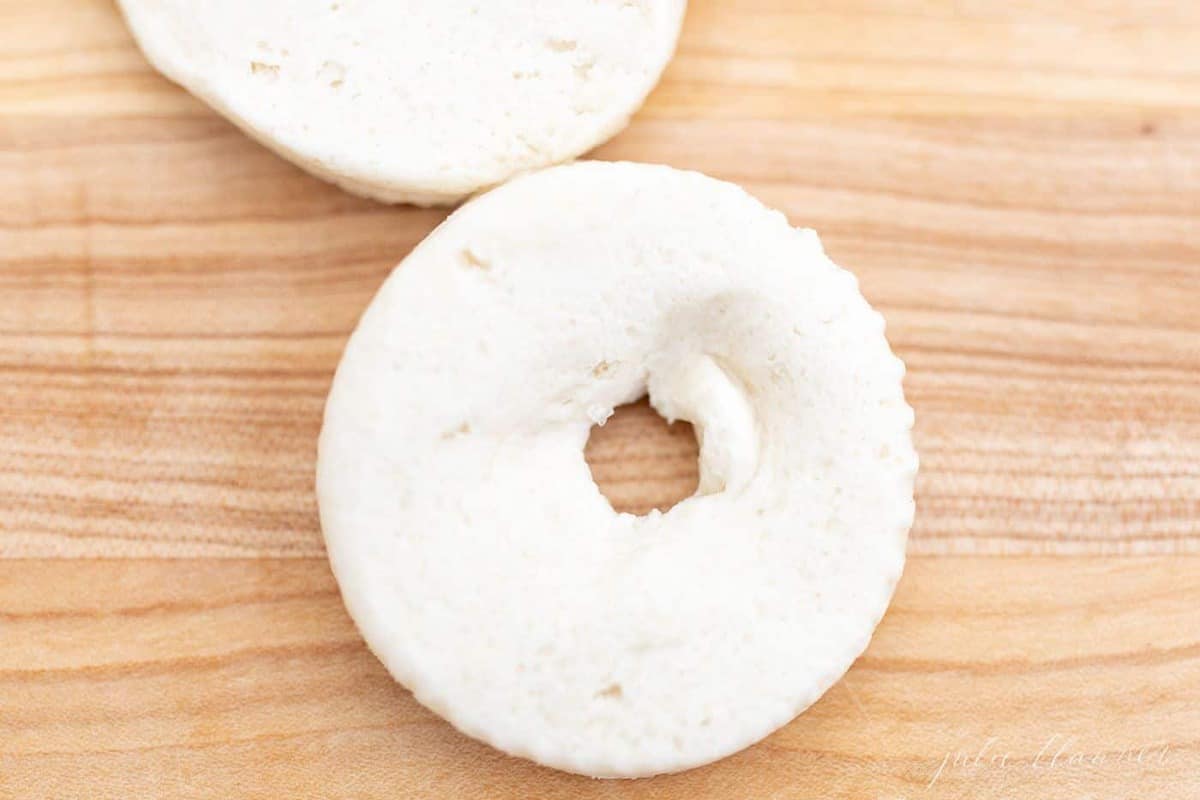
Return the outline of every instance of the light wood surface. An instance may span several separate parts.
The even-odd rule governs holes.
[[[1158,560],[1094,557],[940,557],[914,559],[871,647],[843,681],[808,712],[759,745],[719,763],[675,776],[635,781],[596,781],[547,770],[500,754],[455,732],[396,686],[355,634],[323,559],[229,560],[0,561],[0,693],[7,701],[0,723],[0,797],[63,798],[237,797],[626,798],[973,798],[980,800],[1063,798],[1196,798],[1200,790],[1200,558],[1177,556]]]
[[[818,706],[760,746],[702,771],[637,783],[590,782],[538,769],[474,745],[416,706],[366,652],[345,617],[323,560],[312,489],[313,457],[324,395],[345,339],[381,279],[446,213],[381,206],[321,184],[257,146],[145,65],[109,1],[0,2],[0,558],[0,642],[0,798],[151,797],[711,797],[1106,800],[1200,797],[1200,66],[1200,6],[1190,0],[692,0],[678,57],[634,124],[595,156],[671,163],[735,181],[822,235],[833,258],[856,272],[906,363],[922,464],[910,570],[869,654]],[[695,481],[695,445],[684,425],[667,432],[643,403],[616,416],[588,446],[594,476],[617,506],[640,512],[679,499]]]

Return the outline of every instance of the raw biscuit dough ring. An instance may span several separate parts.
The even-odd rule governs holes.
[[[471,736],[549,766],[594,776],[631,777],[687,769],[743,749],[792,719],[838,680],[867,644],[902,571],[917,463],[910,436],[913,415],[902,394],[903,365],[887,347],[883,319],[863,300],[854,277],[828,260],[814,232],[795,228],[737,187],[696,173],[643,164],[582,162],[521,177],[466,204],[424,240],[386,280],[349,341],[330,394],[320,441],[317,490],[328,552],[346,603],[372,650],[417,699]],[[592,479],[582,451],[592,425],[646,392],[663,417],[690,420],[701,442],[699,491],[664,513],[616,514]]]
[[[355,193],[385,201],[432,205],[450,204],[519,173],[572,159],[620,132],[654,86],[675,49],[686,0],[358,0],[204,0],[118,0],[132,31],[152,64],[265,145],[310,172]]]

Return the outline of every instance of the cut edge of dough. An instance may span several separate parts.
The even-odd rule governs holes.
[[[449,188],[434,186],[427,178],[392,175],[381,178],[367,170],[350,167],[344,170],[328,166],[320,155],[306,154],[277,140],[243,120],[222,100],[205,79],[187,68],[160,44],[171,37],[155,33],[153,21],[129,0],[117,0],[117,5],[136,43],[149,63],[162,75],[199,99],[253,140],[310,174],[355,195],[390,204],[408,204],[423,208],[455,206],[472,197],[487,192],[523,175],[576,160],[612,138],[625,129],[656,87],[677,50],[687,7],[687,0],[671,0],[671,13],[666,15],[671,35],[648,81],[627,109],[612,110],[594,134],[562,157],[512,170],[498,177],[478,183],[462,179]]]

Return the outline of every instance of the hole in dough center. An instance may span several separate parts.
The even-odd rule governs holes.
[[[616,511],[644,515],[654,509],[664,512],[696,492],[699,479],[699,448],[692,425],[682,420],[669,424],[643,399],[617,407],[604,426],[593,426],[584,453],[594,481]]]

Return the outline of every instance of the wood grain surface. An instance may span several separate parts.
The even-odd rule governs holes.
[[[598,781],[559,773],[508,757],[457,733],[397,686],[363,645],[345,612],[323,559],[39,561],[0,561],[0,695],[8,701],[0,721],[0,796],[51,798],[253,797],[610,798],[974,798],[981,800],[1084,798],[1194,798],[1200,794],[1200,588],[1197,558],[1013,557],[925,557],[913,561],[867,655],[814,708],[757,746],[714,765],[673,776],[634,781]]]
[[[315,441],[325,394],[344,341],[382,278],[446,213],[361,201],[309,177],[261,148],[146,66],[109,1],[0,2],[0,798],[153,797],[762,797],[812,799],[1195,800],[1200,786],[1200,6],[1192,0],[692,0],[678,56],[634,124],[594,156],[670,163],[734,181],[821,234],[833,258],[857,274],[904,361],[922,465],[909,572],[871,650],[818,706],[759,746],[709,768],[645,782],[588,782],[508,759],[454,733],[388,680],[346,620],[323,558],[312,488]],[[587,451],[594,475],[616,506],[640,512],[681,498],[695,484],[695,443],[684,425],[669,430],[641,403],[598,429]]]

